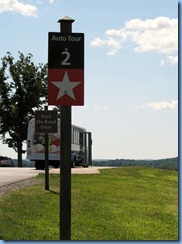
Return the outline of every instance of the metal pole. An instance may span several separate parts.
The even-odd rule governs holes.
[[[60,112],[61,116],[60,123],[61,136],[60,159],[60,214],[60,240],[71,240],[71,106],[60,106]],[[57,22],[61,23],[60,24],[60,32],[63,33],[71,33],[72,31],[72,23],[75,21],[67,16]]]
[[[49,158],[48,143],[48,133],[45,133],[45,190],[49,190]],[[48,106],[45,106],[45,111],[49,110],[48,109]]]

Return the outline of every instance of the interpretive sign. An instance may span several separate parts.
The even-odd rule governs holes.
[[[52,133],[56,133],[57,131],[57,111],[52,111],[54,110],[48,111],[48,110],[46,111],[36,111],[35,114],[35,133],[46,133],[44,134]]]
[[[48,60],[48,105],[59,105],[63,106],[80,105],[84,105],[84,33],[67,33],[53,32],[49,32]]]

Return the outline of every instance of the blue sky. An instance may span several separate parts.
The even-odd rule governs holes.
[[[172,0],[100,0],[94,1],[76,0],[43,0],[0,0],[1,45],[0,52],[0,57],[4,56],[9,50],[15,58],[19,51],[33,54],[35,63],[46,63],[48,58],[48,32],[60,32],[60,27],[57,21],[64,16],[68,16],[76,20],[72,26],[72,32],[85,33],[85,106],[72,108],[72,123],[83,127],[92,132],[93,142],[93,159],[113,159],[118,158],[141,159],[155,159],[173,157],[178,156],[178,24],[178,1]],[[0,142],[1,154],[16,157],[14,151]]]

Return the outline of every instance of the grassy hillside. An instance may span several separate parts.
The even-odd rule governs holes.
[[[137,167],[121,167],[123,168],[105,169],[101,170],[101,175],[72,175],[72,240],[178,240],[178,173],[175,171],[153,168]],[[50,175],[50,191],[44,191],[44,184],[37,185],[15,191],[0,200],[0,239],[7,240],[59,240],[59,175]],[[42,175],[37,178],[42,178]]]

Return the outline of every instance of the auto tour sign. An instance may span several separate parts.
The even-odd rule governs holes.
[[[84,105],[84,33],[67,33],[53,32],[49,32],[48,63],[48,105],[59,105],[63,106],[80,105]]]

